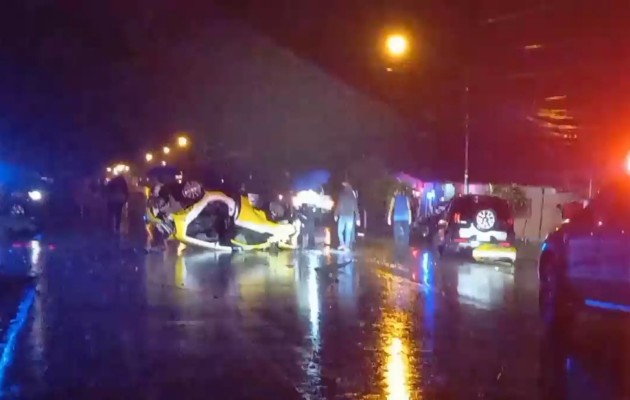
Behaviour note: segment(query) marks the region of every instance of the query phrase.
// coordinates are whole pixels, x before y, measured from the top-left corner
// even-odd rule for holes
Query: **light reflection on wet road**
[[[436,260],[432,253],[418,248],[403,266],[391,266],[382,250],[366,248],[353,255],[317,252],[218,254],[171,247],[165,252],[145,254],[130,247],[121,249],[112,239],[92,240],[61,240],[53,246],[38,242],[2,247],[0,258],[5,274],[0,306],[3,344],[0,360],[0,389],[8,398],[99,398],[170,399],[174,398],[275,399],[452,399],[493,398],[527,399],[543,398],[564,399],[618,398],[629,389],[620,383],[628,367],[620,360],[614,374],[592,361],[596,356],[589,353],[593,338],[610,343],[608,336],[627,337],[603,328],[585,333],[577,350],[559,350],[562,346],[543,341],[536,308],[536,274],[533,262],[520,262],[516,267],[483,265],[464,260]],[[608,347],[610,354],[627,346]]]

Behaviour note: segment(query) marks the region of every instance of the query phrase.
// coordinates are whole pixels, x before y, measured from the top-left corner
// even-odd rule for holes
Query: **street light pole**
[[[464,97],[463,101],[464,109],[464,119],[463,123],[464,133],[464,191],[466,195],[470,193],[469,171],[470,163],[470,91],[471,81],[470,77],[473,64],[472,50],[473,46],[471,41],[466,44],[466,53],[464,76]],[[531,9],[488,19],[480,23],[476,23],[474,19],[469,20],[467,28],[468,34],[468,41],[472,40],[475,29],[478,26],[493,24],[500,21],[506,20],[510,20],[521,15],[526,12],[531,12]],[[475,15],[471,8],[471,15]]]
[[[464,144],[464,188],[465,194],[469,194],[469,157],[470,135],[470,117],[469,94],[470,89],[467,75],[464,93],[464,105],[465,109],[464,120],[464,133],[465,137]]]

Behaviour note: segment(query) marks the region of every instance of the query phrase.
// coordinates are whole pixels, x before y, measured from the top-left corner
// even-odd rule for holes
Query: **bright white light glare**
[[[171,150],[170,149],[168,146],[164,146],[163,149],[163,153],[165,154],[169,154]]]
[[[283,195],[281,194],[278,195],[278,200],[281,201],[283,200]]]
[[[330,196],[323,195],[321,199],[320,208],[330,211],[331,210],[334,208],[334,202]]]
[[[111,167],[107,167],[106,170],[109,174],[110,173],[112,172],[112,168]]]
[[[334,202],[331,197],[326,195],[322,195],[312,190],[306,190],[297,193],[293,198],[293,203],[294,207],[298,208],[303,205],[309,205],[317,207],[326,210],[331,210],[334,206]]]
[[[162,161],[161,164],[162,166],[166,166],[167,165],[166,161]]]
[[[128,172],[130,171],[130,167],[128,165],[122,164],[117,164],[117,165],[113,167],[113,174],[115,175],[119,175],[123,173]]]
[[[149,153],[148,152],[145,156],[145,160],[148,162],[152,161],[153,159],[153,154]]]
[[[427,192],[427,196],[426,194],[428,200],[432,200],[435,199],[435,191],[432,189]]]
[[[29,198],[33,201],[40,201],[43,199],[43,195],[41,191],[38,190],[28,191]]]

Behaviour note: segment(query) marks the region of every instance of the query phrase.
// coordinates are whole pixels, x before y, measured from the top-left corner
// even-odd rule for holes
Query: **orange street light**
[[[177,139],[177,143],[180,148],[183,148],[188,147],[189,143],[189,139],[185,136],[179,136]]]
[[[406,55],[409,49],[409,42],[406,36],[399,34],[392,34],[387,37],[385,42],[387,53],[391,56],[396,58],[400,58]]]
[[[167,155],[171,152],[171,150],[168,146],[164,146],[163,148],[163,152],[166,156]]]

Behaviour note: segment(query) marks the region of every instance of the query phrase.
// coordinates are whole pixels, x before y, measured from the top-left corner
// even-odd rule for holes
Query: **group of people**
[[[334,217],[337,224],[339,243],[339,250],[350,250],[354,242],[356,233],[355,226],[360,226],[360,218],[357,195],[347,181],[342,182],[342,190],[336,203],[334,210]],[[302,224],[302,228],[301,232],[302,238],[302,246],[308,248],[314,248],[316,245],[316,221],[322,217],[322,211],[326,212],[328,209],[319,209],[316,201],[312,200],[300,205],[297,211]],[[321,189],[319,194],[323,195],[323,189]]]
[[[359,211],[357,195],[348,181],[344,181],[342,190],[335,208],[334,215],[337,222],[337,227],[340,250],[351,250],[355,236],[355,227],[360,227],[361,220]],[[411,202],[408,194],[402,185],[395,192],[389,204],[387,216],[387,224],[393,228],[393,236],[397,254],[403,254],[409,244],[410,233],[412,222],[412,211]]]

